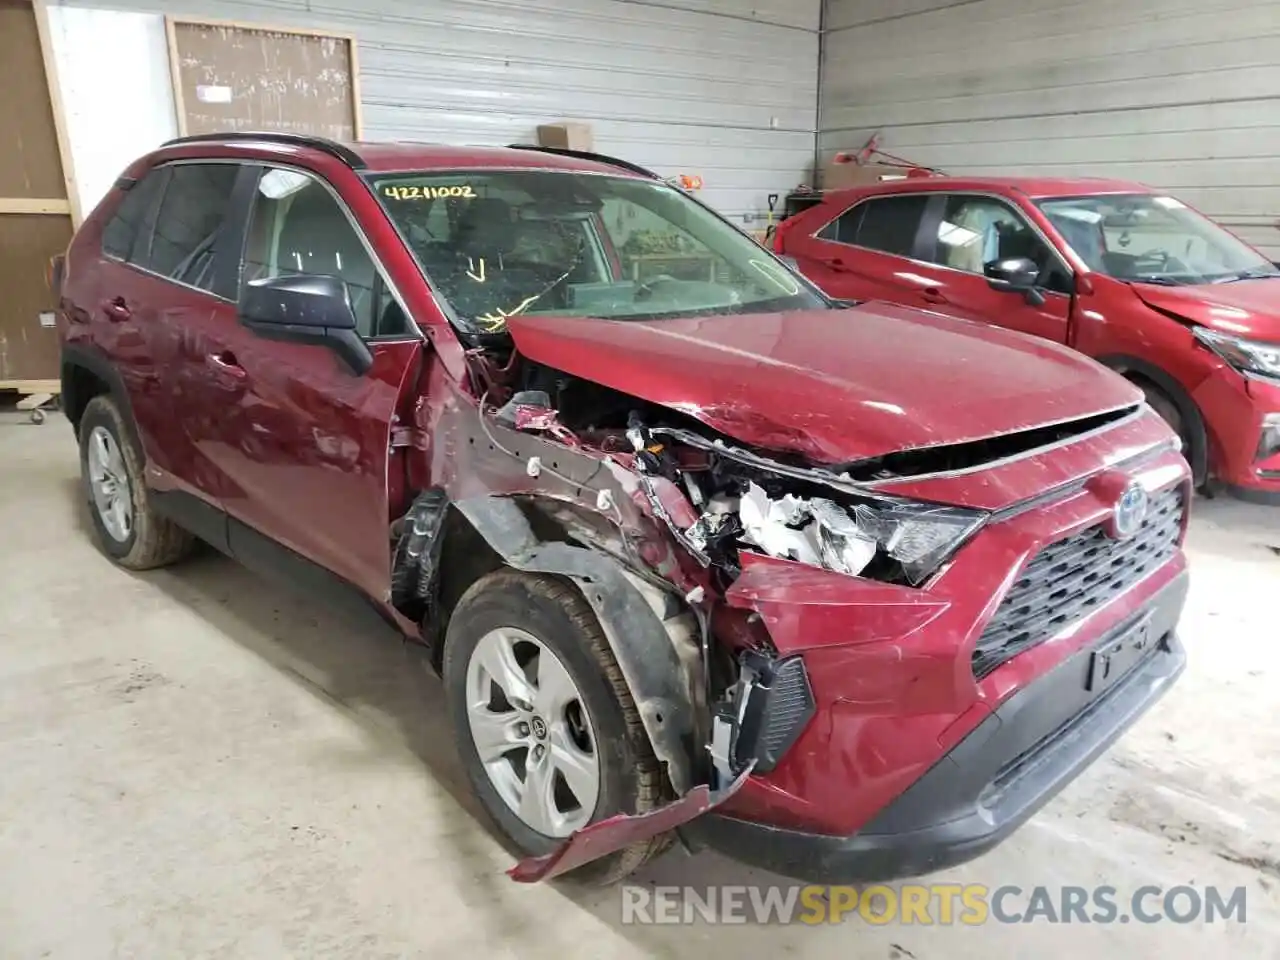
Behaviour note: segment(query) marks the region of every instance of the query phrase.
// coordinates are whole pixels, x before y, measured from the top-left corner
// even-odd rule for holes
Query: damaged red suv
[[[846,881],[915,875],[968,859],[998,843],[1094,759],[1175,681],[1185,662],[1175,631],[1188,582],[1181,550],[1191,479],[1174,434],[1124,379],[1065,347],[899,305],[835,303],[706,207],[642,169],[606,157],[562,151],[339,143],[268,133],[179,139],[136,161],[80,229],[58,269],[64,406],[80,441],[84,487],[99,544],[119,564],[139,570],[180,560],[199,538],[254,568],[378,613],[418,646],[441,675],[458,746],[475,792],[506,841],[525,856],[512,875],[524,881],[566,872],[616,880],[664,848],[674,836],[807,881]]]

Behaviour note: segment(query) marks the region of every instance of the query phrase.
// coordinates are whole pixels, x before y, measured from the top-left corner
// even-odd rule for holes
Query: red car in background
[[[1262,254],[1173,197],[1136,184],[1107,180],[932,177],[883,183],[829,193],[822,202],[779,224],[773,245],[832,297],[888,300],[1008,328],[1071,346],[1115,369],[1142,388],[1152,406],[1178,431],[1199,485],[1219,487],[1245,499],[1280,504],[1280,270]]]

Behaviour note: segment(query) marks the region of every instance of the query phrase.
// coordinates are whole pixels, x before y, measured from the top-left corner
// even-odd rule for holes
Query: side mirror
[[[984,273],[990,286],[995,290],[1022,293],[1030,303],[1038,306],[1044,302],[1044,298],[1036,286],[1041,270],[1030,258],[1016,257],[994,261],[984,265]]]
[[[341,358],[355,375],[362,375],[370,369],[374,358],[357,331],[357,324],[345,283],[336,277],[313,275],[291,275],[253,281],[245,285],[240,304],[240,320],[248,329],[268,339],[329,346]]]

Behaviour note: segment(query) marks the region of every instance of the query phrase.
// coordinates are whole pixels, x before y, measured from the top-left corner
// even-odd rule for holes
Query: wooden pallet
[[[17,410],[30,411],[32,421],[36,423],[44,422],[43,408],[60,395],[61,385],[60,380],[0,380],[0,392],[17,392],[21,398],[17,404]]]

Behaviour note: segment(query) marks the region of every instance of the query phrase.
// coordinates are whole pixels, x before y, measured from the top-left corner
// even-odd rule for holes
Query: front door
[[[373,368],[357,376],[328,346],[267,340],[235,322],[218,331],[219,340],[209,358],[216,378],[231,390],[206,449],[230,481],[222,504],[230,516],[231,551],[251,566],[262,565],[264,554],[280,544],[378,599],[386,597],[390,578],[388,470],[391,423],[412,397],[425,351],[424,341],[410,326],[402,306],[394,299],[362,233],[336,194],[317,176],[297,169],[257,168],[250,183],[241,192],[237,234],[244,239],[240,283],[289,274],[332,275],[344,280],[362,334],[373,352]]]
[[[923,261],[916,271],[926,283],[920,290],[917,305],[956,316],[1002,326],[1061,343],[1066,341],[1071,307],[1072,274],[1061,257],[1013,204],[989,195],[956,193],[934,195],[927,213],[918,257]],[[1040,269],[1038,290],[1032,295],[992,288],[983,270],[992,261],[1018,257],[1031,258]]]

